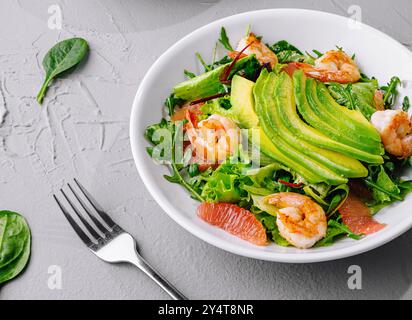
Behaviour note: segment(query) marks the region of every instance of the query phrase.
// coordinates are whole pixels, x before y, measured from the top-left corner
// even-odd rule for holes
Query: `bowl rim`
[[[146,73],[140,84],[134,99],[131,113],[129,133],[132,152],[135,163],[139,174],[144,184],[153,198],[168,215],[179,225],[198,238],[214,246],[224,250],[238,255],[261,260],[288,263],[310,263],[334,260],[356,255],[368,251],[385,244],[404,233],[412,227],[412,215],[397,225],[391,228],[384,237],[376,237],[374,242],[359,242],[347,247],[329,251],[319,252],[302,251],[302,254],[292,253],[282,253],[263,251],[257,251],[251,248],[241,247],[234,244],[210,235],[210,233],[194,223],[189,219],[183,216],[167,199],[157,192],[158,187],[155,182],[151,179],[150,174],[143,169],[143,162],[148,160],[146,152],[144,152],[144,148],[136,143],[139,135],[144,133],[136,128],[140,128],[138,119],[140,100],[154,72],[162,62],[195,34],[203,32],[212,27],[219,25],[224,25],[226,21],[249,15],[254,15],[275,13],[292,14],[303,14],[319,16],[332,17],[336,19],[350,19],[347,17],[341,16],[336,14],[314,10],[287,8],[278,8],[274,9],[268,9],[249,11],[225,17],[211,22],[191,32],[182,38],[166,50],[153,64]],[[412,52],[396,40],[381,31],[360,21],[362,27],[377,34],[407,53],[412,61]]]

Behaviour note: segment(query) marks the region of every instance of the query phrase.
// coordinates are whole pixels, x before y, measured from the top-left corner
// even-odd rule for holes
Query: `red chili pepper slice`
[[[297,183],[292,183],[279,179],[278,182],[289,187],[294,188],[299,188],[303,186],[303,183],[295,184]]]

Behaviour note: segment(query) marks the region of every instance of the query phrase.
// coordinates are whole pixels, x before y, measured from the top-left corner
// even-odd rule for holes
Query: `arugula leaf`
[[[389,176],[382,165],[378,166],[373,166],[371,165],[368,167],[369,173],[368,177],[364,178],[364,183],[372,189],[373,196],[375,201],[380,204],[386,202],[391,202],[392,198],[399,201],[403,200],[400,195],[400,191],[395,183]]]
[[[173,129],[173,133],[172,148],[171,152],[172,156],[171,166],[173,175],[169,176],[165,175],[164,178],[170,182],[179,184],[186,188],[190,193],[194,199],[204,202],[205,200],[183,177],[180,172],[176,163],[176,150],[177,146],[176,141],[180,139],[179,134],[180,134],[183,123],[179,121],[172,125]]]
[[[198,164],[194,163],[189,165],[188,172],[190,177],[194,177],[198,175],[200,172]]]
[[[318,184],[314,184],[305,186],[303,190],[305,194],[312,198],[319,204],[323,207],[326,213],[329,217],[333,215],[339,208],[347,198],[349,193],[349,188],[347,184],[343,184],[335,187],[335,188],[323,183]]]
[[[81,38],[72,38],[59,42],[48,51],[42,62],[46,75],[44,82],[37,96],[37,100],[39,104],[42,104],[45,95],[51,81],[63,73],[77,66],[86,56],[89,50],[89,47],[87,41]]]
[[[197,188],[193,186],[190,182],[186,181],[183,175],[183,171],[187,169],[189,177],[198,173],[198,168],[193,165],[185,169],[184,162],[185,155],[183,153],[183,129],[182,131],[183,121],[179,121],[174,123],[162,119],[160,123],[147,127],[145,134],[146,139],[155,146],[147,148],[148,154],[156,161],[170,165],[172,170],[172,175],[169,176],[165,175],[164,178],[170,182],[180,184],[189,191],[193,198],[200,201],[205,201],[199,193]],[[181,155],[181,160],[176,158],[177,155]]]
[[[349,109],[353,110],[357,110],[361,112],[369,120],[371,116],[376,111],[376,107],[374,99],[375,92],[378,87],[377,81],[373,79],[367,82],[360,82],[353,84],[349,84],[345,85],[337,83],[331,83],[328,85],[328,89],[331,94],[339,104],[344,105]]]
[[[397,199],[392,198],[390,201],[386,202],[379,202],[379,200],[375,200],[374,202],[370,203],[367,204],[372,213],[372,214],[376,214],[377,212],[385,207],[390,205],[395,202],[399,200]],[[397,188],[398,187],[400,191],[399,196],[402,200],[411,192],[412,192],[412,181],[408,180],[409,181],[402,181],[397,184]]]
[[[252,81],[256,81],[257,77],[258,77],[260,72],[262,69],[262,67],[258,60],[254,57],[253,58],[249,60],[237,74],[239,74],[247,79]]]
[[[322,56],[324,54],[318,50],[314,49],[311,51],[316,54],[318,58]]]
[[[405,96],[402,103],[402,110],[406,112],[409,110],[410,104],[409,97],[407,96]]]
[[[279,63],[295,62],[300,61],[304,61],[305,57],[301,51],[297,48],[285,40],[281,40],[270,46],[268,46],[276,55],[278,59]]]
[[[227,50],[232,51],[233,51],[233,47],[231,45],[225,29],[223,26],[221,29],[219,41]]]
[[[172,123],[163,119],[157,124],[150,125],[146,128],[144,136],[155,147],[149,147],[146,149],[149,155],[157,162],[166,164],[170,164],[171,158],[171,150],[173,130]]]
[[[381,202],[391,201],[391,197],[392,197],[398,200],[401,200],[400,196],[399,198],[400,191],[399,189],[386,172],[383,166],[380,166],[380,169],[378,175],[377,174],[376,184],[373,190],[373,197]],[[381,187],[379,188],[375,187],[377,186]],[[380,191],[383,190],[385,191]]]
[[[185,69],[184,71],[184,75],[188,78],[190,79],[196,77],[196,75],[192,72],[189,71]]]
[[[336,212],[346,200],[349,194],[349,187],[347,184],[343,184],[336,187],[329,191],[326,197],[327,203],[328,201],[328,206],[326,210],[326,215],[330,216]]]
[[[330,219],[328,222],[328,226],[326,236],[315,244],[316,247],[328,246],[333,244],[336,240],[344,236],[347,236],[352,239],[357,240],[361,239],[362,235],[358,235],[350,231],[348,227],[342,223],[337,220],[341,220],[340,219],[340,215],[336,220]]]
[[[389,107],[390,109],[394,106],[398,92],[397,88],[401,83],[400,77],[394,76],[386,86],[382,86],[380,89],[384,92],[383,101],[384,101],[384,105]]]
[[[287,50],[293,51],[301,55],[303,55],[301,51],[296,47],[285,40],[281,40],[270,46],[268,47],[276,54],[277,54],[283,51],[289,51]]]
[[[177,98],[173,93],[166,99],[165,104],[166,108],[169,116],[172,116],[174,114],[174,110],[176,106],[180,106],[183,105],[184,101],[183,99]]]
[[[398,171],[407,166],[407,161],[397,159],[384,155],[385,162],[385,166],[379,165],[380,166],[370,165],[368,167],[369,175],[363,180],[372,192],[373,199],[368,202],[367,204],[373,214],[374,214],[384,207],[388,206],[397,201],[402,201],[412,190],[412,180],[403,180],[396,175],[402,172]],[[390,163],[389,169],[393,166],[397,170],[390,171],[386,165]]]
[[[205,62],[203,58],[200,54],[199,52],[195,52],[197,53],[195,54],[198,59],[202,65],[206,73],[207,72],[212,70],[209,65]]]
[[[213,62],[212,64],[208,65],[208,68],[211,70],[213,70],[222,65],[228,64],[229,63],[233,61],[233,59],[228,56],[225,56],[219,60]]]

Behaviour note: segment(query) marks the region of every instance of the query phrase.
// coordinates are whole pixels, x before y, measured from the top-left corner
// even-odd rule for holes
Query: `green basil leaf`
[[[52,80],[66,71],[78,65],[86,56],[89,50],[88,44],[86,40],[79,38],[72,38],[60,42],[50,49],[43,60],[43,64],[46,74],[44,82],[37,96],[38,103],[42,103],[48,87]]]
[[[24,268],[29,260],[31,239],[30,230],[25,219],[17,213],[9,211],[0,211],[0,284],[9,280],[17,276]]]

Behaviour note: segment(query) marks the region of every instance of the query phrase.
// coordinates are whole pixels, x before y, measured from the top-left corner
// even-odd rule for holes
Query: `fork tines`
[[[78,191],[69,183],[67,185],[70,192],[75,197],[70,197],[62,188],[60,191],[63,197],[69,205],[81,223],[76,222],[76,221],[69,212],[69,211],[58,198],[55,194],[53,196],[64,215],[75,231],[85,244],[90,247],[97,244],[102,240],[108,240],[110,239],[114,229],[121,229],[101,208],[99,204],[93,198],[87,190],[75,179],[73,179],[82,196],[80,196]],[[86,204],[82,197],[87,200],[88,204]],[[89,235],[83,230],[86,229]],[[101,220],[101,221],[96,217],[98,216]],[[89,218],[90,222],[86,219]]]

